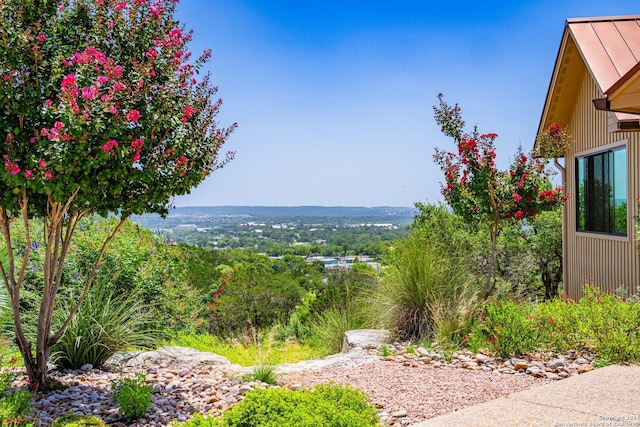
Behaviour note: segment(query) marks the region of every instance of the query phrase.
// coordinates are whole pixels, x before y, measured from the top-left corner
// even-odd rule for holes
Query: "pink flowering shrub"
[[[29,259],[29,247],[11,246],[11,224],[21,218],[29,242],[30,218],[40,219],[46,232],[44,249],[51,262],[45,266],[41,314],[35,343],[29,342],[24,334],[19,311],[13,312],[17,340],[29,378],[41,385],[46,385],[46,364],[51,346],[58,340],[88,291],[95,273],[88,277],[85,291],[60,329],[51,330],[54,303],[71,237],[79,221],[87,215],[114,213],[122,219],[113,234],[129,215],[147,212],[167,213],[173,196],[187,193],[213,171],[223,166],[233,158],[233,152],[220,152],[235,126],[219,127],[214,119],[223,101],[215,97],[217,91],[203,67],[212,54],[208,50],[194,57],[188,47],[193,35],[173,17],[178,0],[62,0],[58,1],[4,0],[0,7],[0,149],[5,168],[0,168],[0,222],[12,269],[0,264],[0,272],[15,307],[19,307],[19,291]],[[113,235],[106,239],[104,248]]]
[[[508,221],[519,221],[535,217],[539,212],[552,209],[565,201],[566,197],[561,188],[553,188],[545,171],[545,161],[527,156],[519,150],[508,171],[502,171],[498,169],[495,162],[496,155],[494,143],[498,135],[494,133],[479,134],[476,126],[470,134],[464,131],[464,123],[459,105],[449,106],[443,99],[443,95],[438,94],[439,106],[434,107],[436,123],[441,126],[441,131],[447,136],[453,138],[456,148],[453,152],[437,149],[434,158],[445,174],[445,181],[442,185],[442,193],[454,212],[470,223],[488,226],[492,249],[489,259],[486,294],[491,291],[490,281],[497,237],[503,225]]]

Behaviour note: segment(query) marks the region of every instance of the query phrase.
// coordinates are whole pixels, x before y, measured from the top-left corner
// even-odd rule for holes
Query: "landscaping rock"
[[[173,367],[182,366],[197,367],[195,366],[207,367],[225,365],[231,365],[228,359],[222,356],[213,353],[201,352],[190,348],[174,346],[167,346],[154,351],[144,352],[140,352],[120,353],[111,357],[105,362],[105,366],[110,368],[137,367],[156,365],[164,367]]]
[[[388,330],[368,329],[362,329],[358,330],[353,330],[345,332],[344,336],[342,353],[348,353],[358,349],[363,350],[372,350],[379,349],[383,344],[388,343],[390,337],[390,333]]]
[[[202,353],[192,349],[177,347],[166,347],[155,352],[127,354],[112,358],[111,366],[119,369],[111,372],[96,369],[53,371],[51,376],[69,387],[63,390],[40,393],[36,396],[35,406],[41,426],[50,425],[54,419],[69,411],[86,415],[96,415],[111,425],[143,426],[156,427],[169,425],[171,420],[187,420],[195,412],[216,415],[240,401],[247,391],[271,386],[257,381],[242,381],[242,375],[251,372],[253,368],[230,364],[227,359],[211,353]],[[439,369],[462,368],[492,372],[498,375],[529,375],[543,379],[558,380],[594,369],[589,360],[593,357],[573,352],[562,354],[545,353],[503,360],[494,355],[461,351],[446,356],[420,347],[414,352],[405,351],[409,343],[393,343],[394,355],[383,357],[372,348],[385,340],[385,331],[365,332],[351,331],[348,341],[358,350],[294,364],[281,364],[276,369],[277,374],[318,369],[348,367],[381,360],[406,366],[413,369],[423,364],[430,364]],[[111,394],[111,381],[133,376],[137,372],[145,373],[148,384],[152,387],[152,405],[145,417],[133,423],[124,420]],[[384,425],[408,425],[413,421],[404,409],[378,407]],[[294,390],[302,388],[298,382],[283,386]],[[24,376],[19,382],[26,383]]]
[[[580,374],[591,371],[595,369],[592,365],[588,364],[582,364],[577,369],[579,374]]]

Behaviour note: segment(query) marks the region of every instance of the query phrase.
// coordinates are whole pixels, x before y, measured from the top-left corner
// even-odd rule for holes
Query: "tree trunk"
[[[0,206],[0,225],[8,255],[6,263],[0,263],[0,273],[5,284],[11,300],[16,340],[16,344],[22,356],[27,374],[33,386],[45,391],[49,385],[47,366],[52,348],[58,341],[86,298],[96,274],[105,250],[126,219],[122,217],[102,244],[97,258],[88,277],[83,291],[63,323],[55,333],[52,328],[56,296],[61,283],[65,260],[69,250],[72,237],[80,221],[88,212],[80,210],[69,212],[74,196],[65,203],[49,201],[48,217],[43,218],[44,245],[43,286],[38,317],[35,353],[31,342],[27,338],[22,327],[20,292],[29,259],[31,241],[30,236],[30,226],[28,218],[28,200],[24,197],[21,204],[26,243],[24,248],[13,248],[9,213]],[[16,253],[20,254],[21,260],[20,267],[16,266]]]
[[[491,281],[496,254],[497,247],[497,243],[498,229],[497,224],[491,224],[489,227],[490,236],[491,244],[491,251],[489,261],[485,291],[485,299],[493,292]]]

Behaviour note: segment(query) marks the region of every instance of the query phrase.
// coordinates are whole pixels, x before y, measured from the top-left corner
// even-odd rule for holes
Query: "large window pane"
[[[577,230],[616,234],[627,234],[627,184],[626,147],[622,147],[592,155],[576,158],[576,206]]]
[[[578,158],[576,168],[577,174],[576,178],[577,188],[576,194],[577,212],[577,228],[580,232],[586,230],[586,210],[585,206],[586,184],[586,160],[583,158]]]
[[[614,167],[614,173],[612,174],[613,182],[613,204],[614,208],[612,210],[614,214],[614,232],[627,234],[627,172],[626,147],[614,151],[612,156]]]

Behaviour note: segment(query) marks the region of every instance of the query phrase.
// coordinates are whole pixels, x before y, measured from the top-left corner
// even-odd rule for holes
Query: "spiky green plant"
[[[52,359],[57,365],[66,368],[76,369],[85,364],[100,366],[110,357],[116,353],[132,348],[152,349],[160,340],[160,331],[151,326],[148,308],[133,296],[115,296],[109,288],[106,283],[98,283],[92,290],[60,340],[53,348]],[[62,313],[67,313],[63,308]]]

